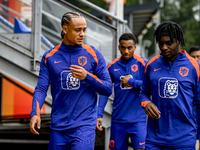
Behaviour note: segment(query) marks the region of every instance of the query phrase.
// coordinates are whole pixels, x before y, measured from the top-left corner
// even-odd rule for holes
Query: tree
[[[199,45],[200,33],[200,24],[194,17],[195,12],[193,10],[194,7],[198,5],[198,1],[196,0],[178,0],[175,2],[165,1],[165,5],[163,9],[161,11],[161,19],[162,21],[166,21],[170,20],[175,22],[179,24],[182,28],[183,29],[186,46],[182,48],[188,51],[190,48],[191,47],[195,45]]]
[[[200,36],[200,22],[194,18],[196,11],[194,11],[194,7],[198,5],[198,1],[196,0],[175,0],[177,1],[171,0],[165,0],[164,5],[164,6],[161,10],[161,22],[168,21],[172,21],[178,23],[182,28],[184,33],[184,37],[186,45],[186,47],[181,47],[181,49],[183,49],[187,51],[189,51],[190,47],[195,46],[193,45],[198,45],[200,46],[199,42]],[[153,43],[153,45],[150,47],[149,52],[150,55],[154,53],[154,43],[155,40],[153,39],[154,27],[153,27],[151,28],[150,28],[148,33],[144,36],[144,39],[148,39],[152,41]]]

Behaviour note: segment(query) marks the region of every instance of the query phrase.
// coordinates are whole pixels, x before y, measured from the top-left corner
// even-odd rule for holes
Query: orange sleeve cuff
[[[147,104],[151,103],[151,101],[145,101],[141,103],[141,107],[144,107],[145,108]]]

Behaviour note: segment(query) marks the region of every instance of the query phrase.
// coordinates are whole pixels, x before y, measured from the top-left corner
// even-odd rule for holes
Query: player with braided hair
[[[61,36],[63,40],[61,44],[44,53],[40,65],[40,69],[38,81],[33,97],[32,106],[30,126],[31,132],[38,135],[39,133],[35,128],[35,124],[39,130],[41,122],[40,115],[40,111],[44,102],[50,82],[51,84],[51,94],[53,100],[51,114],[51,129],[49,145],[49,150],[92,150],[95,143],[95,129],[97,117],[97,93],[108,96],[112,94],[112,82],[106,66],[106,62],[101,52],[94,47],[83,44],[85,33],[87,26],[86,22],[83,16],[76,12],[69,12],[64,14],[61,21],[62,31]]]
[[[200,117],[200,90],[199,92],[200,84],[199,80],[200,72],[199,65],[197,61],[193,58],[184,50],[180,50],[180,45],[185,46],[185,43],[182,29],[178,24],[170,21],[168,21],[159,25],[154,32],[154,36],[157,42],[161,52],[162,53],[158,55],[149,60],[145,68],[143,84],[140,93],[141,108],[142,106],[148,116],[146,143],[145,150],[195,150],[196,139],[197,129],[197,119],[199,125]],[[198,120],[196,114],[196,108],[197,110]]]
[[[176,42],[179,41],[181,45],[182,46],[186,46],[185,43],[185,41],[183,37],[183,32],[180,26],[177,24],[170,21],[166,21],[168,22],[164,22],[164,23],[159,25],[157,28],[157,29],[154,34],[154,36],[156,40],[156,42],[160,42],[159,41],[161,37],[161,35],[166,34],[164,33],[168,34],[169,32],[169,36],[170,38],[172,42],[174,37],[176,40]]]
[[[63,27],[64,24],[69,25],[71,21],[72,18],[84,17],[82,15],[76,12],[68,12],[64,14],[61,20],[61,26]],[[61,33],[61,37],[63,40],[64,36],[64,33],[62,29]]]

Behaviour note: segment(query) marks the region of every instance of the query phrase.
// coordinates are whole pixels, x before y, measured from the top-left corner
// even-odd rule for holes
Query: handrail
[[[114,19],[118,21],[123,23],[127,23],[127,20],[123,20],[114,15],[107,11],[98,6],[94,5],[94,4],[86,0],[77,0],[82,3],[83,3],[88,6],[106,15],[113,18]]]
[[[99,22],[101,24],[106,25],[106,26],[115,30],[116,28],[115,26],[111,24],[106,22],[99,18],[83,10],[82,9],[75,6],[66,1],[62,0],[48,0],[53,2],[57,4],[58,4],[63,7],[65,7],[65,4],[68,8],[69,6],[71,11],[71,9],[81,13],[82,14],[90,18],[90,17],[95,20]]]
[[[49,13],[43,10],[42,9],[42,14],[43,14],[58,22],[61,23],[61,19],[60,19]]]
[[[11,12],[18,16],[28,20],[30,21],[31,20],[27,18],[22,15],[14,10],[2,4],[0,4],[0,8],[1,6],[2,8]]]
[[[14,27],[14,25],[8,21],[3,17],[0,15],[0,21],[1,21],[7,26],[11,29],[15,28]]]

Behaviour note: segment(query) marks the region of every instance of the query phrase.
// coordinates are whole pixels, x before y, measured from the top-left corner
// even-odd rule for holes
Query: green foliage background
[[[164,5],[164,6],[161,10],[161,22],[168,21],[172,21],[177,23],[181,26],[183,30],[186,47],[181,47],[181,49],[185,49],[183,50],[189,51],[190,47],[196,45],[200,46],[200,22],[196,20],[195,21],[194,15],[195,13],[199,13],[200,12],[195,12],[193,11],[193,7],[197,6],[199,4],[199,0],[165,0]],[[144,39],[149,39],[153,41],[153,36],[154,30],[155,30],[153,26],[149,31],[144,37]],[[154,43],[150,48],[149,54],[151,57],[151,55],[154,51]]]

